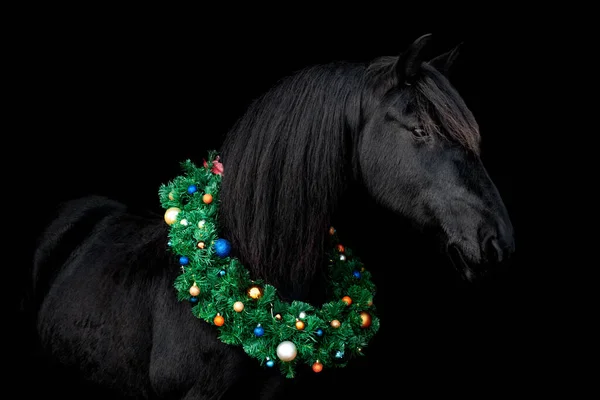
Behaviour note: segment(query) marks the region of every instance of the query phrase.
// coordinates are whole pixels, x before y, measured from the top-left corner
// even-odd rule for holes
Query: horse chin
[[[451,262],[454,267],[460,274],[462,278],[468,282],[474,282],[481,278],[483,274],[482,268],[477,268],[478,262],[471,262],[465,255],[458,246],[454,244],[449,244],[447,248],[446,252]]]

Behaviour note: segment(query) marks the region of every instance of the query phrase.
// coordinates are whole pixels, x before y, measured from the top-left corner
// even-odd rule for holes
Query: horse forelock
[[[416,92],[416,100],[420,119],[425,129],[453,142],[458,143],[474,153],[479,154],[480,148],[480,137],[478,125],[473,115],[462,98],[445,77],[425,62],[423,68],[423,73],[414,85]]]
[[[479,127],[473,115],[462,98],[450,83],[447,78],[428,63],[424,62],[417,78],[410,86],[403,86],[410,94],[402,97],[407,101],[411,101],[424,130],[430,133],[459,144],[472,152],[479,153],[480,143]],[[374,100],[383,98],[384,94],[403,85],[398,79],[395,67],[398,57],[386,56],[376,59],[367,67],[366,80],[370,85]]]

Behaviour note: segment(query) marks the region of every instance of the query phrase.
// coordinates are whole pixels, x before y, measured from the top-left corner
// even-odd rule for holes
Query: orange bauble
[[[372,320],[370,314],[367,312],[364,311],[360,313],[361,319],[362,319],[361,328],[366,328],[370,326]]]
[[[335,233],[335,229],[332,225],[332,227],[330,227],[329,232],[330,235],[333,235]]]
[[[297,320],[295,324],[296,328],[299,330],[303,330],[305,327],[305,323],[303,321]]]
[[[209,204],[213,201],[213,197],[212,195],[207,193],[203,195],[202,199],[205,204]]]
[[[216,326],[222,326],[224,323],[225,322],[223,317],[219,314],[216,315],[213,321]]]
[[[337,245],[338,252],[343,253],[345,250],[344,246],[340,244]]]
[[[312,365],[312,370],[316,373],[317,373],[321,372],[323,368],[323,364],[321,362],[317,361]]]
[[[342,302],[343,300],[348,306],[352,304],[352,300],[349,296],[345,296],[342,298]]]

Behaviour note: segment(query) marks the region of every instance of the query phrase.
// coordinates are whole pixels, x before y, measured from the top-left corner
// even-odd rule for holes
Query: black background
[[[160,212],[156,188],[179,173],[179,161],[188,158],[200,160],[208,149],[218,148],[226,132],[254,98],[268,90],[277,80],[303,67],[337,60],[366,61],[382,55],[396,55],[423,33],[433,33],[432,55],[439,54],[462,42],[461,52],[450,78],[478,120],[483,140],[482,159],[502,195],[515,228],[517,252],[511,266],[514,279],[504,279],[506,306],[496,304],[492,316],[502,328],[503,346],[511,355],[498,358],[503,365],[485,359],[485,347],[477,360],[494,375],[506,373],[506,378],[490,378],[498,387],[489,389],[489,394],[525,384],[528,392],[535,390],[533,382],[544,381],[545,356],[539,341],[541,312],[548,306],[540,303],[535,266],[520,262],[528,244],[523,234],[525,221],[518,181],[528,174],[520,163],[520,143],[527,134],[517,121],[520,117],[517,105],[521,85],[514,61],[521,50],[515,43],[516,22],[491,15],[471,15],[462,19],[417,17],[424,11],[410,11],[381,23],[367,13],[360,18],[318,18],[316,11],[291,23],[289,16],[238,20],[206,13],[172,17],[155,10],[150,14],[87,11],[74,15],[54,11],[47,19],[42,11],[14,34],[26,42],[15,46],[14,58],[16,90],[12,104],[17,122],[11,133],[15,155],[10,167],[12,179],[17,178],[11,189],[27,212],[14,212],[18,227],[26,231],[23,241],[26,265],[35,246],[35,239],[60,201],[87,194],[101,194]],[[32,368],[26,350],[20,353],[20,376],[25,378]],[[12,269],[19,280],[27,278],[28,268]],[[30,346],[29,336],[20,336],[23,350]],[[465,385],[470,385],[470,377],[465,376]],[[507,107],[513,111],[507,119]]]
[[[237,32],[203,30],[171,23],[163,25],[143,22],[83,20],[57,24],[38,34],[30,47],[22,49],[26,58],[21,59],[22,87],[19,93],[23,114],[15,139],[28,145],[16,164],[17,168],[35,171],[26,184],[45,200],[36,204],[44,208],[62,200],[89,193],[102,194],[147,206],[156,206],[156,184],[171,178],[177,170],[179,159],[201,157],[206,149],[218,148],[226,132],[254,98],[266,91],[279,79],[303,67],[337,60],[367,61],[381,55],[396,55],[423,33],[434,33],[434,38],[429,50],[435,56],[462,42],[461,52],[451,76],[453,82],[478,120],[483,139],[482,157],[508,208],[517,230],[519,223],[513,182],[519,168],[516,142],[525,133],[518,123],[518,111],[506,118],[506,108],[514,109],[519,85],[512,72],[515,67],[510,52],[515,50],[513,43],[500,32],[481,28],[468,30],[428,28],[405,23],[390,36],[390,28],[370,31],[335,28],[296,30],[290,28],[257,26],[257,31],[238,27]]]

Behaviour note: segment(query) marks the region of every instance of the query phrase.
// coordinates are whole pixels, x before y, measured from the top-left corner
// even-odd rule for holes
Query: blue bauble
[[[191,185],[187,188],[187,192],[190,194],[192,194],[196,192],[197,191],[197,187],[195,185]]]
[[[254,328],[254,332],[255,336],[260,337],[264,335],[264,328],[262,326],[258,325],[258,326]]]
[[[220,276],[224,276],[226,275],[226,271],[224,270],[220,270],[219,273]]]
[[[181,265],[185,265],[189,264],[189,260],[188,257],[184,256],[181,256],[179,260],[179,261]]]
[[[358,279],[362,278],[361,277],[361,274],[359,270],[358,272],[357,270],[353,272],[354,277]]]
[[[225,239],[217,239],[214,244],[215,253],[220,257],[223,258],[229,256],[231,249],[231,245],[229,241]]]
[[[192,303],[196,303],[198,302],[198,298],[196,297],[190,297],[189,301]]]
[[[270,368],[274,366],[274,362],[273,360],[269,360],[266,362],[266,366]]]
[[[320,329],[318,329],[315,331],[316,335],[320,337],[323,336],[323,332],[324,333],[322,329],[318,328]]]

